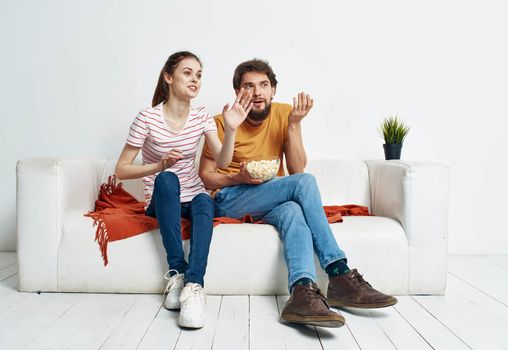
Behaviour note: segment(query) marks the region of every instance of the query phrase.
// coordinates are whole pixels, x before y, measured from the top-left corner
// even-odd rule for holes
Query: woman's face
[[[201,85],[202,68],[199,62],[193,58],[185,58],[179,63],[174,72],[170,76],[168,73],[164,73],[164,77],[170,88],[170,95],[183,99],[190,99],[194,98],[198,95]]]

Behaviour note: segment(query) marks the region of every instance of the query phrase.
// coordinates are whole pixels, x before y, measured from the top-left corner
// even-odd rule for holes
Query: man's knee
[[[299,217],[303,217],[303,213],[301,208],[299,204],[297,202],[293,201],[288,201],[284,203],[273,209],[275,215],[282,219],[293,220],[298,218]]]
[[[294,174],[288,177],[291,179],[291,183],[294,187],[296,189],[309,190],[313,190],[318,191],[318,188],[316,179],[314,175],[307,173],[297,173],[299,174]]]
[[[282,237],[286,237],[287,234],[292,234],[296,232],[300,232],[303,227],[307,225],[301,206],[296,202],[292,201],[288,201],[278,206],[268,213],[262,220],[276,227],[280,233]]]
[[[316,179],[314,175],[309,173],[297,173],[299,174],[294,174],[290,176],[296,176],[294,177],[298,180],[297,181],[303,184],[317,184]]]

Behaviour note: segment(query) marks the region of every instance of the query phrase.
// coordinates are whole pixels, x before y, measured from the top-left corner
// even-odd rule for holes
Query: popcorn
[[[246,169],[252,178],[259,179],[263,181],[268,181],[275,177],[277,173],[279,168],[280,162],[279,158],[275,158],[273,159],[265,160],[251,161],[246,164]]]

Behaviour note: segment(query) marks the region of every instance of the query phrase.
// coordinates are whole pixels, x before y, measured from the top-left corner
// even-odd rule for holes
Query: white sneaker
[[[179,309],[181,304],[180,301],[180,296],[182,292],[184,285],[184,275],[179,273],[175,270],[169,270],[163,277],[168,281],[165,289],[164,294],[166,297],[164,301],[164,307],[167,309]],[[170,271],[176,271],[177,273],[170,278]]]
[[[184,288],[180,296],[181,308],[178,323],[181,327],[196,328],[202,328],[205,324],[206,300],[205,294],[203,288],[198,283],[187,283]]]

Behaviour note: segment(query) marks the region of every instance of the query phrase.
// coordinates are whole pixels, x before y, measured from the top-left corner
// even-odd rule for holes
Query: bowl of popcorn
[[[246,169],[249,174],[252,178],[257,179],[264,181],[270,180],[276,176],[280,165],[280,161],[279,157],[275,156],[274,157],[270,157],[266,159],[253,160],[246,163]]]

